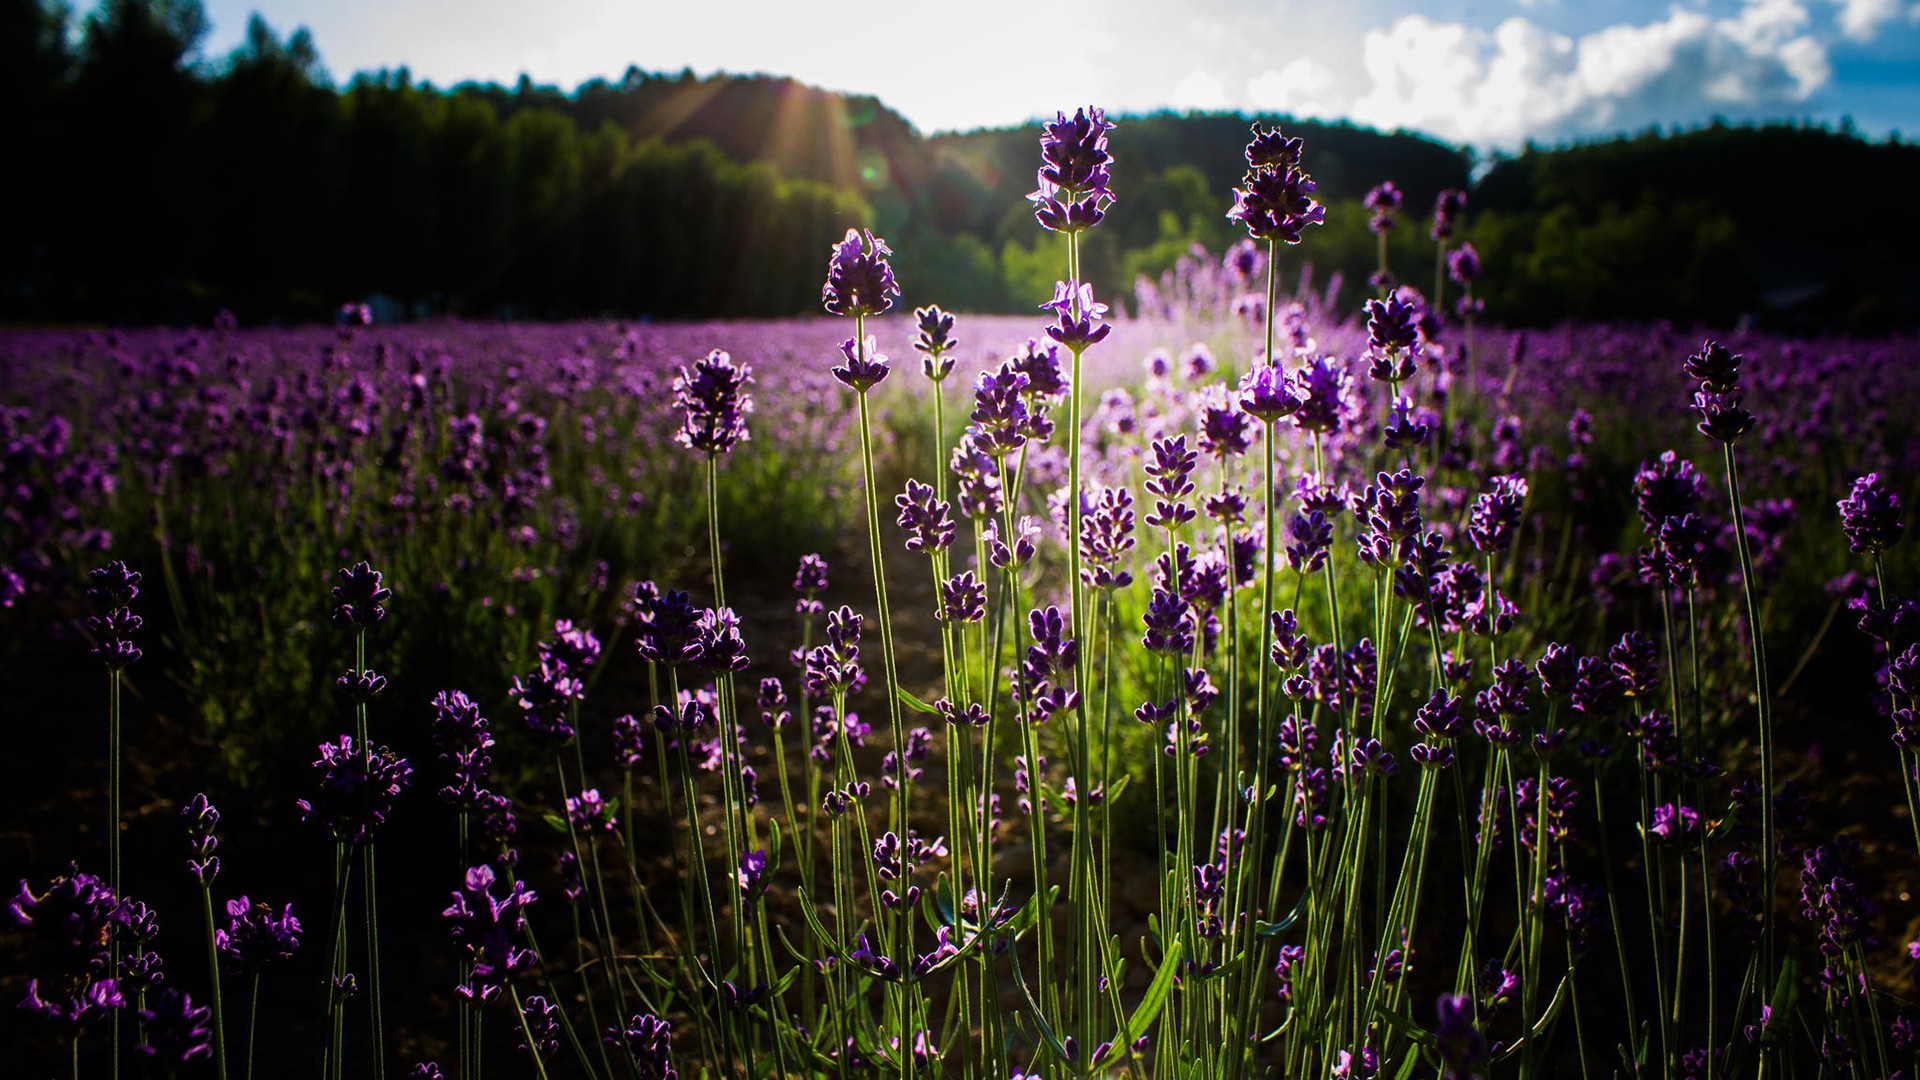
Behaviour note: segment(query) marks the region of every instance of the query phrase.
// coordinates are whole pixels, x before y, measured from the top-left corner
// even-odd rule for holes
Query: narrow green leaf
[[[1127,1041],[1132,1043],[1148,1033],[1171,992],[1183,950],[1183,941],[1177,934],[1166,949],[1166,954],[1140,1003],[1127,1021]]]
[[[939,716],[940,712],[936,707],[922,701],[903,688],[898,688],[896,692],[900,702],[915,711],[925,714]]]

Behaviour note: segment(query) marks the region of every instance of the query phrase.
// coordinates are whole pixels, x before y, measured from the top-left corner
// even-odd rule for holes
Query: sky
[[[283,36],[299,25],[311,29],[331,77],[342,84],[356,72],[403,66],[442,87],[465,81],[515,82],[521,74],[567,90],[594,77],[618,79],[631,63],[652,72],[766,72],[831,89],[876,95],[924,132],[1017,124],[1089,103],[1116,112],[1198,109],[1262,110],[1416,131],[1489,151],[1725,119],[1849,119],[1866,135],[1920,137],[1920,0],[1447,0],[1418,4],[1397,0],[1104,0],[1070,7],[998,0],[851,4],[833,0],[208,0],[207,56],[222,57],[239,42],[250,13],[257,11]]]

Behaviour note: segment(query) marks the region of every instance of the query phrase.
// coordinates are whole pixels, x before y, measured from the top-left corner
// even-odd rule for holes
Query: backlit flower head
[[[1848,497],[1837,503],[1850,548],[1855,554],[1876,554],[1896,545],[1904,534],[1900,498],[1882,481],[1878,473],[1870,473],[1855,480]]]
[[[828,272],[822,295],[825,309],[834,315],[851,316],[878,315],[889,310],[900,291],[887,258],[892,254],[885,242],[869,230],[849,229],[841,241],[833,245]]]
[[[1324,208],[1312,198],[1317,185],[1301,167],[1301,139],[1284,137],[1278,127],[1262,131],[1256,124],[1246,151],[1249,168],[1239,188],[1234,189],[1234,203],[1226,217],[1244,225],[1253,238],[1298,245],[1305,226],[1324,223]]]
[[[733,364],[729,353],[716,349],[690,367],[682,365],[672,385],[674,407],[682,411],[682,423],[674,439],[685,447],[713,454],[723,453],[749,438],[745,417],[753,411],[753,400],[745,388],[753,381],[750,366]]]
[[[1079,109],[1070,120],[1063,112],[1056,114],[1056,120],[1044,126],[1041,141],[1042,164],[1038,172],[1036,190],[1028,195],[1038,222],[1049,231],[1078,232],[1099,224],[1107,207],[1115,200],[1110,187],[1112,158],[1107,148],[1107,133],[1114,128],[1100,108]]]

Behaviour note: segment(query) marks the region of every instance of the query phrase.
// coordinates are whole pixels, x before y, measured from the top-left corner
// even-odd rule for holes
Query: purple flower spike
[[[211,1011],[205,1007],[196,1007],[185,991],[169,988],[162,991],[154,1007],[139,1012],[144,1040],[138,1048],[141,1054],[168,1068],[179,1067],[211,1056],[211,1032],[207,1024]]]
[[[522,1049],[544,1057],[558,1054],[560,1050],[561,1028],[558,1006],[539,994],[525,998],[522,1010],[525,1026],[520,1045]]]
[[[1476,1027],[1474,1001],[1469,995],[1442,994],[1436,1005],[1437,1021],[1433,1032],[1444,1067],[1443,1080],[1476,1080],[1480,1075],[1478,1067],[1486,1052],[1485,1040]]]
[[[909,479],[905,493],[896,497],[895,502],[901,511],[896,522],[910,533],[906,546],[909,551],[932,556],[952,546],[956,531],[950,504],[935,498],[933,486]]]
[[[129,569],[124,562],[116,560],[89,572],[89,587],[86,595],[91,606],[100,611],[129,607],[138,594],[142,575]]]
[[[1392,182],[1386,181],[1370,190],[1363,200],[1363,206],[1371,212],[1369,230],[1377,234],[1383,234],[1392,230],[1396,223],[1395,214],[1403,203],[1403,195]]]
[[[495,897],[491,892],[496,876],[491,868],[483,865],[468,869],[451,905],[443,911],[456,944],[474,962],[469,981],[455,989],[462,997],[484,1003],[498,996],[512,972],[529,966],[535,959],[533,952],[516,944],[525,927],[525,910],[537,897],[517,879],[505,897]]]
[[[836,380],[859,393],[865,393],[885,379],[891,373],[887,357],[877,352],[877,343],[874,337],[868,335],[863,344],[849,337],[838,345],[847,362],[831,368],[831,373]]]
[[[942,583],[940,591],[941,601],[936,614],[941,621],[970,623],[976,623],[985,619],[986,587],[971,571],[966,571]]]
[[[614,831],[617,826],[616,804],[605,799],[597,789],[589,788],[565,801],[568,822],[576,830],[586,833]]]
[[[1436,243],[1451,240],[1460,218],[1464,215],[1467,204],[1466,192],[1456,189],[1445,189],[1438,194],[1434,207],[1430,236]]]
[[[667,1021],[649,1014],[639,1014],[632,1017],[623,1028],[610,1029],[605,1040],[608,1044],[620,1047],[625,1050],[638,1070],[639,1080],[677,1080],[678,1075],[671,1062],[672,1025]]]
[[[922,363],[923,373],[931,380],[939,384],[951,373],[955,365],[955,359],[948,355],[959,344],[952,336],[955,317],[934,304],[914,311],[918,336],[913,347],[923,354]]]
[[[1396,385],[1408,379],[1416,372],[1415,358],[1419,353],[1420,336],[1413,305],[1394,295],[1385,300],[1369,300],[1365,307],[1368,318],[1369,342],[1371,347],[1369,373],[1373,379]]]
[[[1850,548],[1856,554],[1876,555],[1898,544],[1904,533],[1900,497],[1883,483],[1878,473],[1870,473],[1854,481],[1849,497],[1837,503]]]
[[[1253,238],[1298,245],[1305,227],[1324,223],[1324,208],[1312,198],[1317,185],[1300,167],[1302,139],[1284,137],[1277,127],[1263,131],[1256,125],[1245,153],[1250,167],[1243,179],[1243,187],[1234,189],[1234,203],[1226,217],[1244,225]]]
[[[292,912],[291,904],[285,905],[277,914],[271,905],[263,902],[255,903],[243,896],[225,903],[228,927],[215,933],[218,954],[231,970],[256,973],[265,966],[290,959],[298,947],[301,925]]]
[[[1054,299],[1039,306],[1043,309],[1055,311],[1057,322],[1046,330],[1047,335],[1054,341],[1077,353],[1106,338],[1112,329],[1101,321],[1109,309],[1108,305],[1095,302],[1091,284],[1061,281],[1056,283]]]
[[[372,569],[368,562],[363,561],[337,571],[341,583],[331,591],[337,606],[333,615],[336,622],[356,631],[364,630],[380,622],[385,616],[384,602],[391,598],[393,592],[382,585],[382,574]]]
[[[121,906],[113,891],[101,879],[70,865],[66,874],[53,880],[43,894],[35,895],[23,879],[8,906],[11,924],[26,931],[36,971],[56,971],[64,975],[80,976],[106,967],[110,955],[107,946],[110,927]]]
[[[735,876],[744,904],[751,905],[758,901],[771,883],[768,876],[768,855],[763,849],[743,853]]]
[[[215,831],[221,815],[204,794],[196,794],[182,810],[182,817],[186,821],[189,841],[189,869],[201,885],[209,886],[218,875],[220,866],[218,857],[214,854],[220,844]]]
[[[1240,407],[1247,414],[1267,425],[1298,411],[1302,403],[1295,395],[1285,372],[1276,365],[1261,365],[1243,375],[1239,383]]]
[[[1112,158],[1107,148],[1107,133],[1116,126],[1106,120],[1103,109],[1079,109],[1071,119],[1059,111],[1054,122],[1044,125],[1041,141],[1042,165],[1038,173],[1036,190],[1028,195],[1039,225],[1051,231],[1078,232],[1099,225],[1108,206],[1115,201],[1110,188]]]
[[[751,368],[745,365],[734,366],[727,352],[716,349],[690,368],[682,366],[672,385],[674,407],[682,411],[683,422],[674,439],[683,446],[713,455],[729,451],[738,443],[749,438],[745,417],[753,411],[753,402],[745,387],[752,382]]]
[[[90,572],[86,599],[93,614],[87,618],[87,629],[99,639],[91,653],[112,671],[118,672],[141,658],[142,652],[131,641],[131,636],[141,628],[143,620],[131,612],[130,605],[139,593],[140,574],[129,569],[125,563],[116,560]]]
[[[1462,243],[1459,248],[1449,253],[1447,257],[1448,272],[1452,280],[1463,285],[1470,285],[1480,277],[1481,265],[1477,251],[1471,243]]]
[[[822,298],[826,311],[839,316],[864,316],[881,314],[889,310],[900,291],[887,258],[892,254],[884,242],[869,230],[849,229],[842,241],[834,245]]]
[[[310,799],[296,800],[305,821],[321,823],[337,839],[352,844],[369,843],[387,818],[410,780],[412,769],[408,762],[384,747],[365,752],[350,735],[340,735],[337,741],[321,743],[314,767],[321,772],[320,790]]]
[[[1302,403],[1293,415],[1294,423],[1300,430],[1323,433],[1335,431],[1354,408],[1354,378],[1339,361],[1331,357],[1319,357],[1292,374],[1293,394]]]

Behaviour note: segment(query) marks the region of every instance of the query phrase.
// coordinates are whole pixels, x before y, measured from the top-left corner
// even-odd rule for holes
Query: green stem
[[[1775,963],[1775,885],[1777,877],[1777,859],[1773,799],[1775,783],[1771,699],[1765,643],[1739,485],[1736,455],[1731,441],[1723,444],[1729,494],[1753,661],[1761,760],[1761,787],[1762,848],[1761,857],[1762,929],[1761,939],[1762,987],[1774,985]]]
[[[211,1011],[214,1030],[213,1046],[217,1073],[221,1080],[226,1080],[227,1072],[221,988],[215,922],[210,883],[202,881],[203,909],[206,923],[211,991]]]

